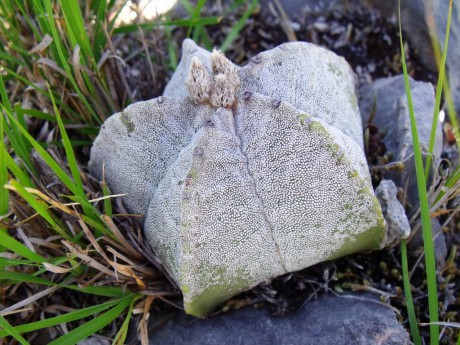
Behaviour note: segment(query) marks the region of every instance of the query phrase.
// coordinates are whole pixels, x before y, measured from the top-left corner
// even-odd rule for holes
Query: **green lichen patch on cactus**
[[[332,253],[328,259],[328,260],[332,260],[351,254],[361,251],[380,248],[382,247],[382,243],[384,243],[386,237],[385,232],[382,232],[382,228],[386,228],[386,223],[381,223],[377,226],[373,227],[369,229],[364,233],[359,234],[355,237],[346,241],[338,251]]]
[[[122,113],[121,117],[120,117],[122,122],[125,126],[128,132],[128,133],[132,133],[134,131],[135,127],[135,126],[131,121],[129,118],[129,117]]]
[[[240,292],[288,272],[292,272],[325,260],[329,260],[358,251],[379,248],[386,234],[386,227],[378,202],[374,196],[362,143],[360,118],[347,91],[353,87],[352,73],[343,59],[321,48],[305,43],[291,43],[260,54],[243,68],[235,66],[218,52],[208,53],[189,40],[184,43],[184,55],[162,98],[136,104],[113,116],[106,122],[92,149],[90,169],[95,176],[102,177],[102,161],[106,163],[106,179],[114,193],[130,193],[124,202],[130,211],[145,215],[144,228],[146,239],[184,294],[185,312],[198,316],[206,315],[220,303]],[[126,126],[127,117],[132,125]]]
[[[211,263],[207,264],[211,267],[211,271],[217,272],[217,275],[221,274],[219,284],[214,285],[210,283],[206,290],[206,293],[202,293],[196,296],[191,296],[192,289],[187,285],[182,285],[181,289],[186,297],[184,299],[184,309],[188,311],[188,313],[199,317],[205,316],[209,313],[219,304],[228,300],[229,296],[233,296],[247,289],[247,286],[254,283],[245,279],[246,273],[241,271],[234,277],[225,277],[225,267],[212,267]],[[199,279],[201,275],[195,271],[195,276]]]

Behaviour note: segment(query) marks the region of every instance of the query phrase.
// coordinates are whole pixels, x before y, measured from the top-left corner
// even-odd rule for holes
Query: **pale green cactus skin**
[[[380,248],[385,241],[386,227],[379,204],[374,195],[362,146],[362,127],[353,87],[353,77],[347,62],[332,53],[308,43],[288,43],[259,55],[243,68],[235,67],[241,86],[231,107],[217,107],[192,101],[184,84],[193,57],[197,57],[211,74],[210,53],[198,47],[191,40],[185,40],[182,60],[163,97],[134,104],[107,120],[93,146],[89,168],[95,176],[101,177],[104,161],[106,180],[114,193],[128,193],[124,200],[129,211],[146,215],[144,229],[146,238],[184,294],[184,305],[187,313],[203,317],[220,303],[241,292],[280,275],[358,251]]]

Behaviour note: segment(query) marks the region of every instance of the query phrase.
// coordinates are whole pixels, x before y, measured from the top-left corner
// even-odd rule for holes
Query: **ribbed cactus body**
[[[331,52],[307,43],[288,43],[254,57],[244,68],[226,64],[223,55],[214,56],[187,40],[184,44],[182,60],[162,98],[135,104],[107,120],[93,146],[90,167],[94,175],[101,176],[104,161],[107,182],[114,193],[129,193],[124,202],[130,211],[145,215],[144,230],[147,240],[183,292],[186,312],[202,317],[222,302],[238,293],[277,276],[358,251],[380,247],[386,234],[386,225],[372,188],[362,145],[362,126],[354,92],[353,77],[348,64]],[[193,84],[202,79],[207,85]]]

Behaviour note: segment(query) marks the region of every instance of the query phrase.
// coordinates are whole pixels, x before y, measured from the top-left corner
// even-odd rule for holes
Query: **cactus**
[[[184,40],[182,59],[162,97],[134,104],[107,120],[93,146],[89,166],[91,172],[100,179],[104,164],[106,180],[114,193],[129,193],[123,200],[129,211],[145,215],[144,232],[147,240],[183,293],[185,312],[197,316],[206,315],[220,303],[241,292],[280,275],[358,251],[380,248],[385,241],[386,227],[379,204],[373,192],[363,147],[361,120],[354,90],[353,74],[345,60],[326,50],[307,43],[287,43],[256,56],[244,67],[235,66],[218,51],[211,53],[196,46],[192,40]]]

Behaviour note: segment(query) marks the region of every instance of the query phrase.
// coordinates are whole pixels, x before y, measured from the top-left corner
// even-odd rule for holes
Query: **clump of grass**
[[[47,88],[48,84],[64,119],[76,123],[84,123],[88,125],[100,124],[108,114],[120,109],[128,99],[129,93],[126,82],[118,67],[119,61],[113,58],[114,52],[107,48],[110,37],[109,31],[114,22],[107,22],[106,15],[109,9],[105,1],[93,1],[91,6],[81,9],[78,1],[28,1],[6,0],[0,6],[0,16],[5,19],[0,27],[2,70],[7,72],[4,82],[14,81],[16,101],[25,102],[19,90],[27,88],[32,97],[27,97],[27,108],[36,110],[22,114],[50,120],[54,117],[47,116],[47,110],[51,108],[50,97]]]
[[[161,286],[160,271],[153,255],[143,241],[138,224],[128,216],[121,206],[115,206],[116,214],[106,201],[111,196],[102,196],[98,181],[92,181],[76,161],[71,144],[50,90],[50,96],[65,150],[44,149],[27,131],[10,111],[9,99],[4,99],[3,111],[7,117],[1,117],[2,126],[13,126],[18,130],[24,142],[34,149],[29,159],[37,174],[30,174],[14,160],[6,146],[1,153],[10,174],[2,182],[4,191],[11,191],[9,195],[12,215],[2,219],[0,235],[2,250],[0,257],[0,285],[7,300],[18,294],[24,298],[0,311],[1,338],[10,335],[23,344],[27,344],[22,334],[74,321],[74,328],[49,343],[76,343],[113,322],[123,313],[128,313],[115,338],[123,344],[132,309],[145,303],[146,296],[161,296],[172,293],[167,286]],[[74,290],[84,294],[93,294],[104,298],[95,305],[41,320],[36,319],[37,310],[34,304],[41,305],[46,311],[46,303],[43,299],[61,289]],[[13,327],[7,319],[14,319],[19,326]],[[4,84],[0,82],[0,91],[5,94]],[[91,315],[96,315],[92,320],[82,323]],[[148,320],[145,314],[142,320]]]
[[[430,330],[430,344],[435,345],[439,344],[440,340],[439,326],[440,326],[438,309],[440,305],[438,298],[438,275],[435,262],[433,238],[431,223],[432,214],[439,213],[441,206],[445,206],[449,200],[453,199],[460,194],[460,171],[458,165],[442,184],[438,183],[438,188],[429,188],[428,184],[432,170],[432,157],[440,107],[441,96],[443,92],[446,56],[448,47],[450,27],[452,12],[452,1],[450,1],[444,50],[439,68],[439,74],[430,140],[425,167],[424,169],[422,155],[418,138],[418,134],[406,64],[400,17],[400,6],[398,1],[398,9],[400,33],[401,60],[403,69],[408,106],[409,110],[415,162],[417,183],[420,203],[420,213],[423,236],[425,264],[428,293],[429,316],[430,320],[429,324]],[[402,263],[407,310],[409,317],[411,333],[415,345],[422,345],[422,340],[419,332],[417,318],[413,304],[407,258],[406,240],[402,240],[401,247]],[[454,120],[454,133],[458,134],[458,126]],[[459,209],[446,211],[451,212],[453,216]],[[427,187],[431,192],[431,201],[427,192]],[[445,324],[455,327],[453,323],[446,322]],[[437,47],[437,41],[433,45]],[[449,89],[445,90],[449,95]],[[460,335],[457,341],[460,342]]]

